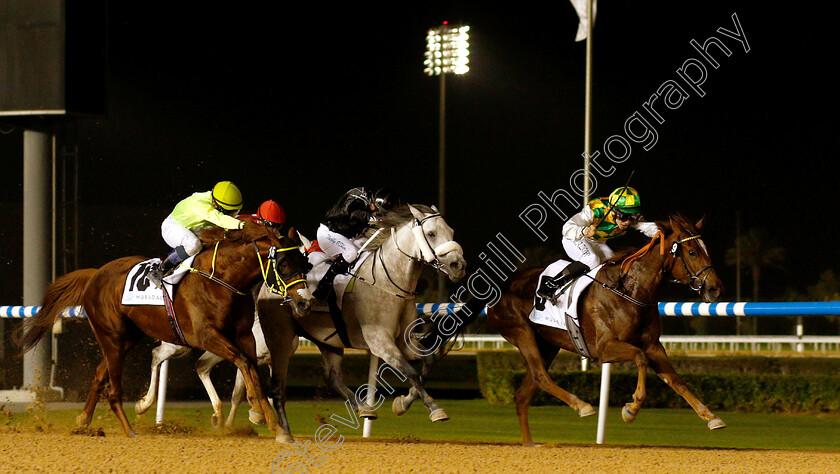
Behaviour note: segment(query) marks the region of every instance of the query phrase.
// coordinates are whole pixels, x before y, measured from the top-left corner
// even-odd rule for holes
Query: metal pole
[[[164,360],[161,364],[159,371],[159,376],[156,413],[156,421],[155,419],[156,426],[162,425],[164,421],[164,413],[166,401],[166,397],[168,377],[168,368],[169,360]]]
[[[610,380],[610,363],[603,363],[602,368],[600,394],[598,420],[596,439],[596,444],[603,444],[604,440],[605,428],[608,404]]]
[[[591,106],[592,84],[592,40],[593,36],[592,13],[592,0],[587,0],[587,28],[586,51],[585,106],[585,124],[584,145],[586,158],[584,160],[584,188],[583,205],[586,206],[591,199],[590,178],[590,162],[589,158],[591,149]]]
[[[438,179],[439,183],[438,192],[438,209],[442,214],[445,213],[445,130],[446,106],[445,81],[446,73],[442,71],[440,75],[440,95],[439,118],[439,168]],[[439,302],[447,301],[445,276],[442,273],[438,273],[437,292],[437,298]]]
[[[370,387],[367,392],[366,397],[366,401],[367,407],[374,407],[376,400],[376,390],[377,381],[376,376],[379,366],[379,358],[371,353],[370,355],[368,383]],[[364,417],[363,433],[363,437],[368,438],[371,436],[373,420],[372,418]]]
[[[51,217],[50,201],[51,177],[51,133],[24,130],[23,201],[23,306],[39,306],[49,283],[51,265],[50,261]],[[23,357],[23,388],[35,390],[43,390],[49,385],[50,339],[44,338]]]

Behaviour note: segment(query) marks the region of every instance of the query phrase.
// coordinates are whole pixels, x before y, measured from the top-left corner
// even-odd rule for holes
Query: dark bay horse
[[[265,277],[264,267],[271,261],[298,314],[307,314],[310,303],[304,274],[308,266],[307,260],[298,250],[299,242],[293,228],[285,236],[281,231],[247,221],[243,230],[226,232],[218,228],[203,231],[200,235],[206,250],[194,259],[193,268],[212,278],[188,273],[180,283],[173,301],[178,324],[187,345],[213,353],[235,364],[244,375],[249,401],[263,409],[268,426],[280,441],[287,441],[262,387],[257,373],[255,341],[252,331],[255,305],[249,290]],[[49,329],[60,312],[68,306],[82,305],[104,357],[97,368],[83,412],[77,419],[78,425],[87,426],[90,422],[100,393],[108,381],[108,400],[126,435],[135,436],[122,407],[122,372],[125,355],[145,334],[161,341],[177,343],[175,330],[162,306],[127,306],[120,303],[128,271],[137,263],[143,261],[144,257],[125,257],[110,262],[99,269],[79,270],[60,277],[48,287],[41,309],[35,316],[27,320],[19,342],[24,351],[30,349]]]
[[[603,363],[634,361],[638,367],[638,383],[632,401],[623,407],[622,416],[625,422],[632,422],[639,411],[646,394],[645,381],[647,366],[651,367],[662,380],[686,400],[701,418],[708,422],[709,429],[725,428],[726,424],[694,396],[675,372],[660,341],[661,327],[656,303],[661,283],[669,277],[698,291],[706,302],[715,302],[722,292],[722,283],[712,266],[708,252],[700,237],[703,220],[693,224],[680,215],[670,217],[669,222],[659,224],[660,232],[649,244],[625,259],[618,257],[606,265],[597,273],[595,282],[581,295],[578,305],[581,329],[589,352],[594,359]],[[595,410],[587,403],[553,383],[547,372],[548,367],[561,349],[577,352],[568,331],[533,323],[529,319],[539,276],[543,268],[518,271],[510,278],[510,284],[497,304],[487,310],[487,316],[492,326],[506,339],[517,347],[525,360],[528,373],[515,394],[515,402],[523,444],[533,445],[528,422],[528,409],[534,393],[539,388],[562,400],[583,416],[594,414]],[[636,302],[628,299],[598,283],[605,283]]]

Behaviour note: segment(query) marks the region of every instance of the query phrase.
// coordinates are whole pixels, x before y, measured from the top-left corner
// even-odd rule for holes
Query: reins
[[[614,287],[600,281],[586,274],[595,282],[619,296],[641,307],[648,307],[655,306],[655,303],[645,303],[640,301],[617,289],[622,278],[628,274],[631,264],[648,254],[659,240],[659,252],[663,259],[663,266],[660,270],[664,270],[664,264],[665,248],[666,240],[664,235],[660,230],[647,244],[631,255],[627,256],[621,263],[620,270],[621,270],[618,281]],[[690,280],[686,285],[693,290],[699,292],[702,288],[713,266],[710,264],[705,267],[696,273],[692,272],[689,268],[684,256],[680,250],[683,243],[694,239],[698,239],[702,236],[698,234],[674,241],[669,252],[675,258],[679,257]],[[700,282],[696,288],[693,283],[696,281]],[[673,281],[679,283],[684,283],[674,278]],[[705,275],[702,279],[699,277],[705,273]]]
[[[298,283],[307,281],[305,279],[299,278],[287,284],[280,276],[276,268],[276,258],[277,252],[284,252],[292,250],[297,250],[297,247],[290,247],[278,249],[272,246],[269,250],[268,261],[264,267],[259,249],[255,241],[252,241],[258,260],[260,267],[260,273],[268,289],[272,292],[283,296],[286,301],[288,298],[288,288]],[[197,274],[224,287],[234,293],[243,296],[246,294],[219,278],[215,277],[216,263],[216,258],[221,241],[216,241],[211,262],[211,272],[208,273],[190,266],[179,264],[191,273]],[[272,285],[268,283],[268,273],[272,267],[279,285]],[[232,241],[239,240],[241,235],[234,239],[227,239]]]
[[[433,249],[423,231],[422,225],[425,221],[437,217],[441,217],[441,213],[434,213],[419,219],[415,218],[411,225],[411,231],[414,236],[420,250],[422,258],[415,257],[402,250],[396,240],[396,231],[394,227],[390,227],[391,234],[390,238],[395,248],[404,256],[414,262],[430,266],[438,271],[443,271],[443,266],[438,259],[438,252],[445,250],[444,255],[459,245],[453,241],[447,242]],[[372,282],[369,281],[357,274],[353,274],[357,279],[388,294],[402,299],[411,300],[417,296],[419,292],[406,290],[395,282],[388,271],[380,246],[374,252],[371,268]],[[377,254],[383,270],[389,283],[403,293],[403,295],[389,291],[376,285],[376,264]]]

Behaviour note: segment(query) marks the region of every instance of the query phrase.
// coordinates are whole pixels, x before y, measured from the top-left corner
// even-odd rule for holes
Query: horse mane
[[[695,227],[694,223],[682,214],[678,212],[670,216],[670,219],[677,223],[687,231],[695,235],[699,233]],[[633,247],[620,250],[615,252],[615,255],[609,259],[605,260],[605,263],[613,264],[620,263],[628,256],[641,249],[643,245],[637,248]],[[659,221],[654,221],[661,232],[667,237],[672,233],[672,229],[669,220],[661,220]]]
[[[398,227],[414,219],[414,217],[408,204],[402,204],[382,214],[377,221],[373,222],[371,226],[363,234],[369,238],[379,229],[384,229],[368,243],[366,250],[375,250],[379,248],[391,237],[389,229]],[[424,214],[433,214],[437,212],[429,206],[417,204],[410,205]]]
[[[237,239],[246,242],[251,242],[268,235],[268,229],[263,225],[255,222],[250,219],[245,219],[243,229],[239,230],[228,230],[215,226],[201,229],[195,232],[205,248],[216,243],[217,241]]]

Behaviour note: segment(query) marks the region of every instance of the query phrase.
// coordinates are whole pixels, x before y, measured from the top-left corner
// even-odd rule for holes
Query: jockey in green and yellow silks
[[[572,279],[597,266],[614,255],[606,241],[624,234],[631,227],[652,238],[659,231],[656,223],[644,221],[640,213],[641,201],[638,193],[633,187],[622,187],[612,192],[609,197],[592,200],[579,212],[570,218],[563,226],[563,247],[570,259],[579,263],[571,265],[565,270],[552,278],[542,278],[536,294],[544,298],[551,298],[556,290]]]

